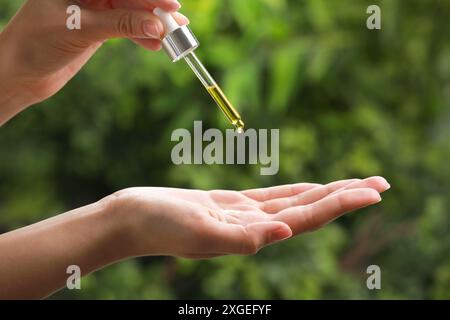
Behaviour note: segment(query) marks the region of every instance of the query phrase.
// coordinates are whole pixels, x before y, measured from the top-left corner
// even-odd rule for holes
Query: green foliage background
[[[252,257],[228,257],[207,261],[196,261],[168,258],[146,258],[130,260],[107,268],[83,279],[81,291],[62,291],[53,297],[67,299],[90,298],[258,298],[308,299],[323,298],[450,298],[450,165],[450,41],[450,2],[423,0],[227,0],[185,0],[183,11],[192,21],[191,26],[203,44],[197,52],[243,115],[247,125],[256,128],[281,128],[280,173],[273,177],[262,177],[255,166],[173,166],[170,160],[172,130],[182,127],[192,129],[194,120],[204,120],[204,126],[227,128],[226,122],[185,63],[172,64],[163,53],[151,53],[122,40],[108,42],[77,77],[56,96],[16,117],[0,130],[0,232],[5,232],[89,203],[120,189],[131,186],[160,186],[239,189],[307,181],[324,183],[342,178],[383,175],[392,183],[392,190],[385,194],[382,204],[345,217],[321,230],[266,249]],[[366,289],[366,267],[373,263],[382,268],[382,290],[374,292]],[[379,4],[382,9],[382,31],[369,31],[365,26],[369,4]],[[1,0],[0,5],[0,25],[4,25],[23,1]]]

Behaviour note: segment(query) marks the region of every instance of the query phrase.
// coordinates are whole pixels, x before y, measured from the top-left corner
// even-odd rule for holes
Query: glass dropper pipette
[[[244,128],[244,123],[241,118],[239,114],[233,106],[207,70],[198,58],[194,52],[190,52],[184,59],[194,72],[208,92],[225,115],[238,132],[243,132]]]
[[[198,48],[199,43],[192,31],[186,26],[179,26],[171,14],[170,14],[158,8],[153,11],[162,21],[165,25],[166,30],[166,34],[162,42],[164,48],[171,59],[174,62],[184,59],[199,79],[226,117],[239,133],[244,131],[244,124],[240,115],[230,102],[211,75],[193,51]]]

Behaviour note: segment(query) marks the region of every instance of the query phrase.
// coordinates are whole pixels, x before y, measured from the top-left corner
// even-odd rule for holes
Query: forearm
[[[83,276],[102,267],[127,257],[128,248],[126,224],[113,211],[108,209],[108,201],[103,201],[64,214],[21,229],[0,235],[0,299],[28,299],[43,298],[65,286],[68,275],[66,272],[69,265],[79,265]]]

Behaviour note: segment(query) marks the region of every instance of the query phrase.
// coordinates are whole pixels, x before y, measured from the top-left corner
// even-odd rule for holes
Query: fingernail
[[[162,29],[160,25],[159,27],[159,24],[155,22],[150,20],[146,20],[143,24],[143,28],[144,34],[150,38],[157,39],[161,39]]]
[[[188,25],[190,22],[190,20],[184,15],[178,12],[174,12],[173,15],[174,17],[180,25]]]
[[[174,5],[174,10],[177,10],[181,8],[181,3],[179,1],[175,0],[171,0],[170,2]]]
[[[285,228],[278,228],[271,232],[270,237],[271,242],[280,241],[290,238],[293,235]]]
[[[180,9],[182,5],[181,4],[179,1],[175,0],[166,0],[164,6],[164,10],[169,11],[176,11]],[[146,0],[150,3],[148,4],[154,6],[154,0]]]
[[[384,188],[383,192],[388,190],[392,187],[391,186],[387,181],[385,178],[381,177],[383,181],[383,190]]]
[[[378,203],[382,201],[382,198],[380,194],[378,194],[376,198],[375,203]]]

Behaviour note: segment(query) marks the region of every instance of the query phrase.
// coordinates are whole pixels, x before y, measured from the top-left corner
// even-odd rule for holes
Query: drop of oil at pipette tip
[[[236,130],[236,132],[239,134],[243,134],[244,132],[244,130],[245,126],[243,121],[241,120],[237,120],[239,121],[235,124]]]

